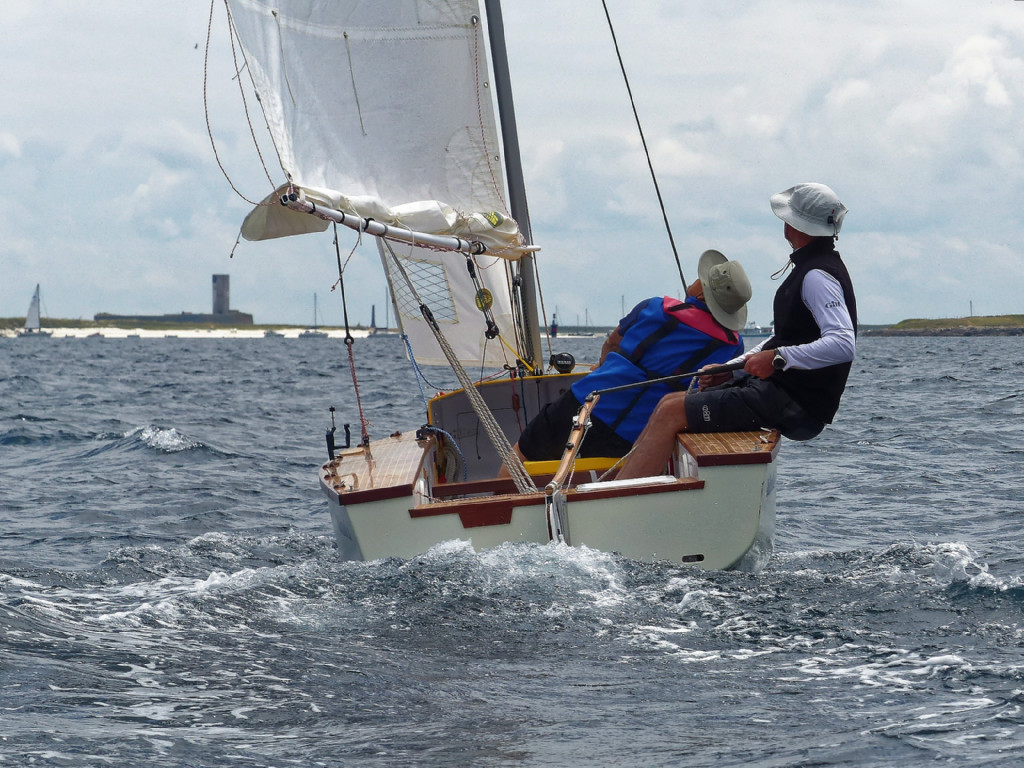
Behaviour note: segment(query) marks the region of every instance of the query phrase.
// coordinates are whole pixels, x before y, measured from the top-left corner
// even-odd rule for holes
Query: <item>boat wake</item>
[[[328,723],[388,722],[389,736],[415,747],[422,722],[501,733],[493,708],[544,717],[544,698],[601,696],[604,707],[629,721],[634,686],[643,685],[645,706],[669,708],[680,701],[729,701],[729,716],[739,723],[760,723],[778,697],[841,698],[850,733],[868,734],[932,753],[952,748],[967,727],[1004,748],[1024,744],[1004,727],[1019,711],[1024,668],[1013,654],[1001,659],[972,649],[971,632],[1006,632],[994,624],[1019,612],[1019,581],[994,577],[972,551],[960,544],[905,545],[874,551],[781,554],[765,574],[704,571],[676,564],[639,562],[582,547],[511,543],[477,553],[464,541],[445,542],[410,560],[342,561],[326,536],[288,534],[262,537],[208,533],[177,547],[137,546],[117,548],[97,569],[73,574],[44,570],[0,574],[9,651],[38,661],[31,681],[12,669],[6,698],[13,738],[27,738],[39,724],[29,716],[43,703],[53,713],[72,707],[79,718],[100,717],[125,750],[145,753],[154,737],[173,740],[198,728],[237,735],[286,730],[310,745],[332,733]],[[697,728],[722,715],[721,707],[691,712]],[[1017,611],[992,605],[1001,600],[1017,601]],[[278,747],[265,739],[258,749],[273,755]],[[901,704],[910,695],[920,704],[911,710]]]

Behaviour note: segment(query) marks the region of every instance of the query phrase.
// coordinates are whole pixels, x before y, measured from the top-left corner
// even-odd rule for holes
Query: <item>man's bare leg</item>
[[[497,477],[500,478],[510,478],[510,473],[505,463],[501,463]],[[526,457],[522,454],[517,441],[512,447],[513,451],[523,462],[527,461]]]
[[[652,476],[661,473],[671,455],[677,433],[686,430],[687,422],[684,404],[686,392],[666,394],[657,405],[646,426],[634,445],[634,449],[617,475],[615,479],[627,479]]]

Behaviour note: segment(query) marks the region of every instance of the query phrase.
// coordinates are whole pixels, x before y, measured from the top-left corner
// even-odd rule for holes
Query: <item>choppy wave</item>
[[[202,447],[202,443],[187,437],[174,428],[162,428],[149,425],[135,429],[124,436],[128,438],[137,437],[142,444],[166,453],[174,453]]]
[[[841,702],[850,744],[865,734],[909,743],[924,754],[939,755],[971,734],[1010,750],[1024,747],[1020,733],[1005,726],[1019,717],[1024,668],[1016,654],[1000,659],[976,649],[970,639],[976,618],[954,592],[957,587],[1007,592],[1019,588],[1015,579],[996,579],[963,544],[901,545],[876,552],[788,554],[769,574],[707,573],[674,565],[640,563],[584,548],[511,544],[478,553],[465,542],[447,542],[411,560],[340,562],[326,537],[306,536],[246,537],[211,532],[178,547],[127,547],[68,584],[52,573],[1,577],[9,650],[51,660],[50,684],[35,693],[14,682],[18,712],[71,700],[79,714],[112,723],[130,752],[153,754],[152,738],[176,742],[183,730],[225,728],[266,755],[288,753],[251,729],[297,729],[288,742],[305,750],[333,731],[330,722],[364,723],[370,741],[387,740],[382,723],[395,718],[451,736],[468,728],[490,742],[506,732],[491,706],[531,711],[530,699],[556,687],[565,697],[643,687],[645,703],[670,724],[682,689],[687,700],[718,701],[741,679],[731,717],[775,720],[765,696]],[[445,753],[436,738],[418,739],[398,725],[405,746],[384,750],[391,760],[409,759],[410,744],[429,744]],[[1001,628],[988,616],[988,633],[1017,633],[1016,619],[1003,614]],[[780,736],[761,734],[775,755],[796,755]],[[334,745],[339,755],[366,756],[365,747]],[[693,755],[703,754],[695,739],[684,739]],[[466,695],[480,697],[481,708],[467,705]],[[637,718],[614,707],[627,725]],[[118,724],[133,724],[130,737]]]
[[[837,422],[815,441],[782,446],[775,555],[761,574],[708,572],[668,563],[641,563],[581,547],[508,545],[477,553],[464,540],[440,544],[417,558],[357,563],[339,561],[315,476],[330,404],[355,413],[355,403],[337,394],[348,372],[299,345],[254,342],[106,346],[102,361],[64,344],[46,382],[2,381],[0,452],[0,763],[72,766],[103,765],[521,765],[766,766],[1016,765],[1024,755],[1023,562],[1017,552],[1021,509],[1011,464],[1024,424],[1015,366],[977,373],[955,363],[968,353],[1002,361],[1019,355],[1006,341],[866,341]],[[375,343],[372,370],[389,376],[361,378],[372,427],[385,434],[420,419],[420,404],[396,383],[402,350]],[[42,419],[62,392],[75,392],[74,411]],[[964,424],[962,410],[983,382],[987,399]]]
[[[86,452],[85,457],[94,457],[107,452],[128,452],[140,450],[152,451],[158,454],[174,454],[186,452],[202,452],[221,453],[202,441],[192,438],[173,427],[162,427],[154,425],[142,425],[124,432],[112,433],[101,433],[91,436],[90,441],[99,444]]]

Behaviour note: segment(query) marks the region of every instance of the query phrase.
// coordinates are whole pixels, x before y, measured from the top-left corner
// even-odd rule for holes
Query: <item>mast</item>
[[[505,40],[500,0],[484,0],[495,80],[499,119],[504,147],[504,154],[511,213],[528,245],[533,244],[519,144]],[[522,311],[524,358],[539,373],[543,367],[540,361],[541,348],[534,253],[527,252],[519,260],[520,284],[512,288],[519,291]]]

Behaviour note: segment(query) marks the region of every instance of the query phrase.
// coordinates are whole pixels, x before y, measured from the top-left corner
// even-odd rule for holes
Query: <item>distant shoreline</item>
[[[295,338],[305,331],[310,330],[309,326],[277,324],[265,324],[241,327],[228,327],[209,324],[169,323],[124,324],[54,318],[48,321],[44,317],[43,330],[57,338],[124,338],[128,337],[155,338],[177,337],[184,338],[262,338],[268,335]],[[1024,315],[1003,315],[959,318],[927,319],[908,319],[892,325],[861,325],[858,332],[862,337],[977,336],[1024,336]],[[603,337],[612,329],[601,327],[584,328],[569,326],[560,329],[559,339],[588,336]],[[17,336],[24,323],[24,318],[0,318],[0,338]],[[376,333],[382,335],[398,333],[395,329],[372,329],[357,325],[349,330],[353,338],[365,338]],[[317,329],[332,338],[345,338],[346,330],[335,326],[322,326]],[[761,337],[766,334],[758,333],[749,338]]]
[[[1017,336],[1024,335],[1024,315],[999,315],[997,316],[976,316],[956,318],[922,319],[906,319],[894,325],[885,326],[861,327],[861,334],[867,336]]]
[[[112,339],[142,338],[147,339],[172,338],[195,339],[213,339],[234,338],[238,339],[287,338],[299,338],[301,334],[311,329],[301,327],[213,328],[180,327],[155,329],[151,328],[82,327],[54,327],[44,326],[43,330],[46,335],[39,338]],[[327,338],[342,339],[346,337],[346,329],[318,327],[318,331],[324,334]],[[19,328],[0,328],[0,338],[18,338]],[[354,338],[366,338],[372,335],[369,329],[361,328],[350,329],[350,335]],[[379,335],[388,335],[382,330]],[[272,331],[271,335],[267,337],[267,331]]]
[[[861,336],[898,337],[941,336],[955,337],[974,336],[1024,336],[1024,326],[994,326],[990,327],[978,326],[959,326],[955,327],[929,328],[874,328],[861,331]]]

